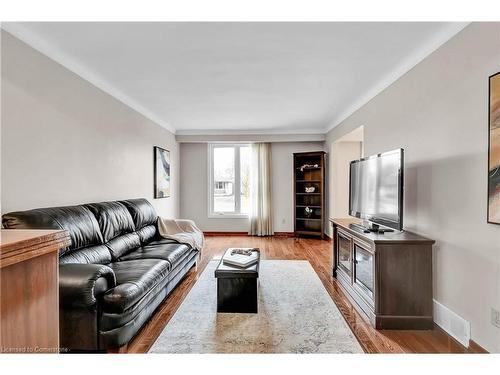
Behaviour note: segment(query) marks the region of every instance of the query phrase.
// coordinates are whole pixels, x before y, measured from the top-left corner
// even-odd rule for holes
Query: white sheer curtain
[[[257,236],[268,236],[274,234],[273,227],[272,202],[271,165],[271,143],[256,143],[251,145],[251,161],[250,168],[251,172],[250,187],[250,194],[251,198],[249,220],[250,218],[250,227],[249,234]]]

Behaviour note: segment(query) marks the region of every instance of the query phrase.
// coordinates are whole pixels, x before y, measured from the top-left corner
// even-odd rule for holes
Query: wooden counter
[[[59,313],[58,280],[58,250],[70,245],[70,238],[67,231],[57,230],[0,230],[0,239],[0,352],[9,353],[57,353],[59,349]]]

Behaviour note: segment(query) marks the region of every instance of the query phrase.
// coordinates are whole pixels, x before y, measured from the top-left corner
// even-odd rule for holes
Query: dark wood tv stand
[[[355,307],[367,316],[371,324],[377,329],[433,329],[432,258],[432,246],[435,241],[410,232],[366,233],[351,224],[359,224],[360,220],[354,219],[330,219],[333,229],[333,274]]]

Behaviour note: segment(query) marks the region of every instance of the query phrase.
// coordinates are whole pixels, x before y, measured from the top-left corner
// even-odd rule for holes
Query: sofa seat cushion
[[[184,259],[191,251],[190,245],[180,244],[171,240],[163,239],[162,240],[154,241],[120,258],[120,260],[156,259],[162,259],[168,261],[171,267],[171,269],[176,267],[178,263]]]
[[[173,289],[186,274],[196,260],[197,250],[192,250],[189,255],[180,262],[177,267],[172,269],[164,280],[158,284],[139,301],[128,309],[120,313],[112,313],[104,311],[101,318],[100,327],[101,332],[114,330],[130,324],[136,320],[143,313],[148,311],[150,315],[157,306]]]
[[[103,308],[105,312],[121,313],[132,306],[137,303],[159,284],[163,282],[169,274],[170,268],[169,262],[159,259],[142,259],[138,260],[133,260],[110,263],[108,266],[114,271],[116,279],[116,287],[105,293],[103,300]]]
[[[77,263],[86,264],[101,264],[106,265],[112,261],[110,252],[108,247],[104,245],[100,245],[96,246],[91,246],[84,248],[79,249],[75,251],[70,252],[60,257],[59,264]]]

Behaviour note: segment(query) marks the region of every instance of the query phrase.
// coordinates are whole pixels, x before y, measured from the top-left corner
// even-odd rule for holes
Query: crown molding
[[[20,23],[2,22],[1,28],[35,49],[108,94],[160,126],[174,134],[180,139],[201,139],[206,138],[211,139],[215,136],[231,138],[235,136],[243,136],[248,139],[253,138],[260,139],[271,136],[274,140],[282,136],[288,136],[293,135],[295,140],[298,135],[306,135],[312,139],[323,137],[330,131],[358,110],[400,78],[437,49],[470,24],[470,22],[456,22],[452,23],[440,33],[436,35],[425,45],[417,50],[396,68],[368,90],[350,105],[347,109],[330,121],[328,127],[316,129],[295,129],[290,131],[281,129],[241,130],[177,130],[170,124],[162,120],[158,116],[112,85],[103,78],[93,73],[87,68],[65,54],[56,47],[46,42],[25,28]]]

